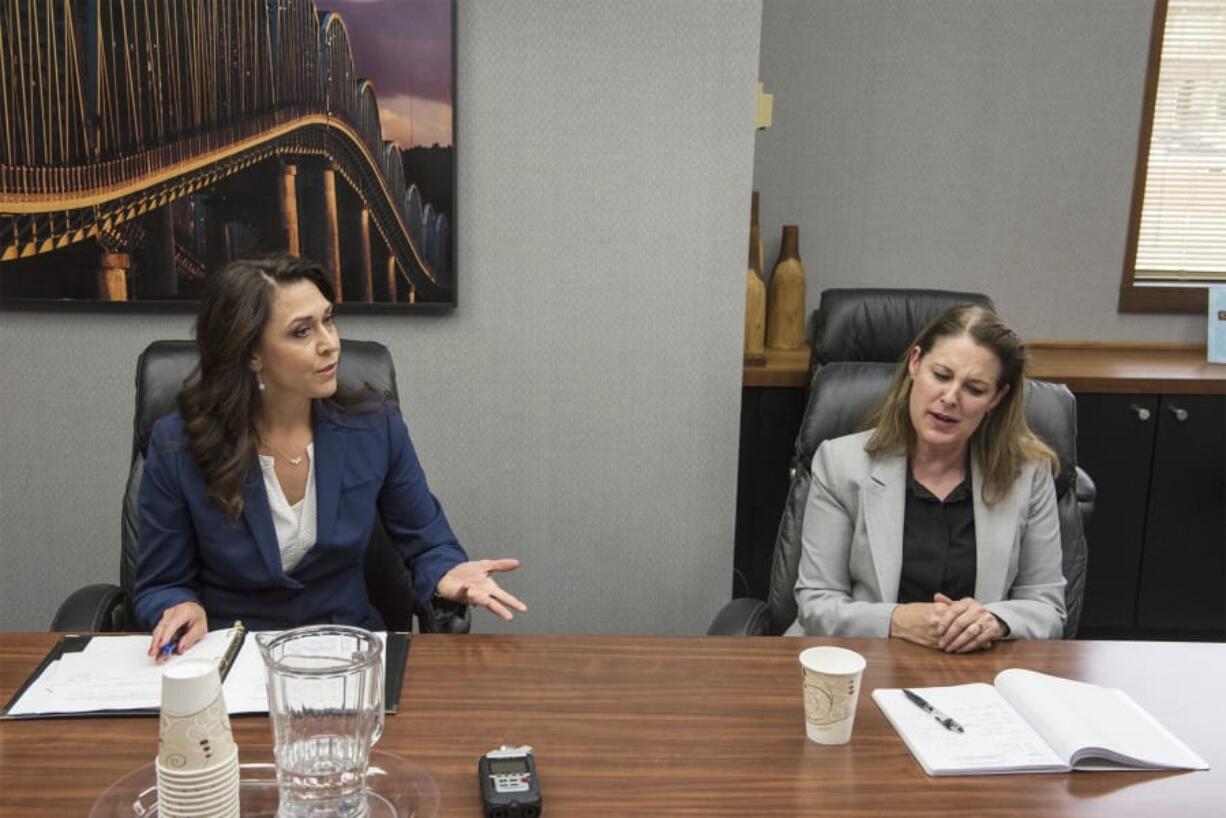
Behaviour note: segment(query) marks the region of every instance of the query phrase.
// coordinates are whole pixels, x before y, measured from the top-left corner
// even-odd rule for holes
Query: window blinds
[[[1166,17],[1137,250],[1135,281],[1157,283],[1226,281],[1226,0],[1169,0]]]

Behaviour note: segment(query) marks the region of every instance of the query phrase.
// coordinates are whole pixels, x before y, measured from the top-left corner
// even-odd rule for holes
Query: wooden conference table
[[[399,714],[388,718],[378,749],[403,756],[431,773],[442,793],[441,816],[481,816],[475,769],[478,756],[502,743],[534,745],[547,816],[1013,816],[1226,816],[1226,643],[1015,642],[975,656],[948,656],[896,640],[829,640],[776,638],[423,635],[413,637]],[[1123,688],[1211,764],[1209,772],[1155,773],[1120,772],[928,778],[867,695],[875,687],[932,686],[991,680],[999,670],[1018,666]],[[151,761],[156,751],[156,719],[133,717],[0,722],[0,816],[84,816],[96,797],[120,776]],[[797,654],[804,646],[834,642],[858,651],[868,658],[853,740],[847,746],[823,747],[805,740]],[[6,701],[55,641],[53,633],[0,633],[0,699]],[[268,717],[248,716],[232,720],[240,749],[271,744]]]

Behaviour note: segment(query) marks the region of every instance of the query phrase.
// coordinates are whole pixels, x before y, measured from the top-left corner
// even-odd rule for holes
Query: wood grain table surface
[[[534,745],[544,797],[544,816],[1029,816],[1224,816],[1226,808],[1226,643],[1015,642],[978,655],[950,656],[895,640],[701,637],[414,635],[398,715],[389,716],[377,749],[397,754],[430,772],[442,793],[441,816],[481,816],[475,764],[479,755],[503,743]],[[1124,689],[1210,763],[1210,772],[1112,772],[931,778],[925,775],[868,695],[875,687],[932,686],[991,680],[999,670],[1023,667]],[[151,762],[156,752],[156,719],[149,717],[0,721],[0,817],[84,816],[98,795],[120,776]],[[827,748],[805,740],[797,653],[809,645],[834,643],[862,652],[868,661],[852,742]],[[54,633],[0,633],[0,699],[6,702],[57,639]],[[235,736],[245,758],[267,753],[271,740],[267,716],[234,717]]]

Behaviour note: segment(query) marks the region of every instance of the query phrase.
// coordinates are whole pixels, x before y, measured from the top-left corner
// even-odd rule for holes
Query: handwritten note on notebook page
[[[1060,772],[1072,770],[1208,769],[1207,763],[1123,691],[1021,669],[1008,669],[997,674],[994,685],[979,684],[917,689],[919,695],[964,726],[965,733],[950,732],[896,689],[877,689],[871,695],[922,767],[929,775],[950,775],[1035,772]]]
[[[872,697],[893,725],[919,763],[929,775],[971,774],[1058,771],[1068,768],[1062,760],[1034,729],[1018,714],[991,684],[974,683],[964,685],[935,688],[914,688],[916,692],[939,710],[955,718],[965,729],[964,734],[947,730],[930,715],[911,702],[898,689],[877,689]]]

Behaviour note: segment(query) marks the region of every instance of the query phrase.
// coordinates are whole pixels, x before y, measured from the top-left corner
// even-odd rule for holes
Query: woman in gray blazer
[[[803,549],[795,591],[799,615],[789,635],[894,636],[951,653],[986,649],[1002,638],[1059,638],[1065,617],[1060,536],[1053,475],[1058,465],[1056,454],[1033,434],[1026,423],[1022,402],[1026,354],[1021,339],[990,310],[970,305],[955,307],[926,326],[901,362],[890,390],[870,422],[872,430],[823,442],[813,457],[811,487],[802,532]]]

